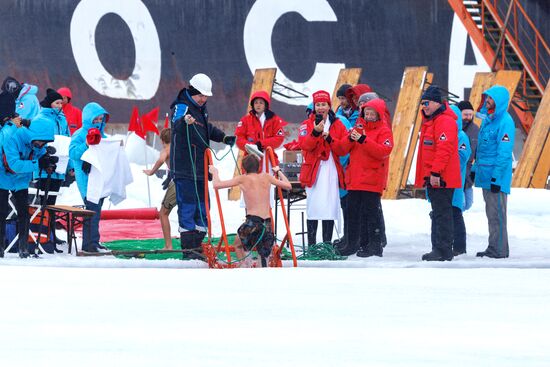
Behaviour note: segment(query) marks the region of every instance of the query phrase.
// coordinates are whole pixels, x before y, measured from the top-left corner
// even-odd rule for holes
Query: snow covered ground
[[[389,243],[382,258],[362,259],[353,256],[344,261],[300,262],[296,269],[287,261],[282,269],[208,270],[201,261],[173,261],[124,260],[109,258],[80,258],[65,254],[22,260],[11,254],[0,260],[0,292],[4,317],[0,324],[0,360],[3,366],[69,365],[88,366],[153,366],[176,365],[199,366],[494,366],[550,366],[550,225],[550,192],[543,190],[515,190],[509,198],[509,217],[510,259],[501,260],[476,258],[474,253],[486,249],[487,225],[481,192],[476,190],[474,207],[465,214],[468,237],[468,254],[446,263],[420,262],[420,256],[429,250],[429,204],[421,200],[383,201]],[[147,205],[147,183],[140,166],[132,165],[135,183],[128,187],[128,198],[116,208],[143,207]],[[245,214],[239,203],[226,201],[226,192],[220,192],[228,232],[235,232]],[[153,176],[150,180],[152,202],[157,206],[163,195],[159,179]],[[229,156],[217,164],[223,177],[229,177],[234,167],[233,159]],[[59,201],[76,205],[80,200],[74,184]],[[300,231],[300,204],[291,213],[293,233]],[[177,214],[171,216],[173,234],[177,234]],[[214,206],[214,230],[219,234],[219,221]],[[301,236],[294,236],[297,248],[301,247]]]

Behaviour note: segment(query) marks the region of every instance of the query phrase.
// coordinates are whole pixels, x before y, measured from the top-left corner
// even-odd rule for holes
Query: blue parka
[[[72,136],[69,148],[69,156],[71,160],[72,167],[74,168],[77,185],[82,198],[84,199],[87,194],[88,178],[88,174],[83,171],[82,166],[83,162],[81,158],[84,153],[88,148],[86,141],[87,135],[90,128],[94,127],[99,129],[103,138],[105,138],[104,129],[109,117],[108,112],[101,106],[97,103],[91,102],[84,107],[82,113],[82,127],[76,131]],[[93,124],[93,121],[98,115],[105,115],[103,121],[98,124]]]
[[[38,115],[40,111],[40,105],[37,96],[38,90],[37,86],[27,84],[23,84],[23,86],[18,97],[15,102],[16,112],[24,119],[32,119]]]
[[[503,193],[510,194],[510,190],[512,175],[512,165],[513,159],[512,154],[514,145],[515,133],[515,125],[513,119],[507,111],[510,98],[508,90],[504,87],[496,85],[483,92],[485,100],[488,95],[495,101],[495,111],[489,115],[485,101],[479,113],[483,118],[478,137],[478,144],[477,148],[476,159],[472,167],[472,172],[475,172],[475,186],[485,189],[490,189],[491,184],[500,186]]]
[[[464,211],[464,187],[466,179],[466,173],[468,162],[472,152],[468,135],[462,130],[462,115],[460,110],[455,104],[450,107],[457,116],[458,134],[458,148],[462,183],[462,187],[455,189],[453,196],[452,202],[452,206],[456,207]]]
[[[5,164],[0,171],[0,184],[2,189],[16,191],[29,188],[29,184],[32,179],[33,172],[38,171],[38,159],[45,154],[46,147],[38,148],[33,145],[33,141],[39,141],[52,142],[54,139],[54,128],[52,123],[31,123],[29,127],[22,127],[13,129],[14,126],[9,129],[13,132],[5,141],[1,142],[3,154],[5,155]],[[9,131],[6,125],[2,130],[2,136]]]
[[[54,127],[54,135],[60,135],[69,137],[70,135],[68,124],[64,115],[62,111],[58,111],[52,108],[42,108],[39,114],[33,119],[33,123],[53,123]],[[51,176],[52,179],[64,180],[66,175],[53,172]],[[45,172],[35,172],[35,177],[47,178],[47,173]],[[68,169],[71,168],[69,163]]]

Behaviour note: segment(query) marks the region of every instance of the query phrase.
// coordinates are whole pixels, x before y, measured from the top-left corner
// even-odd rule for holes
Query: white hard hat
[[[212,82],[210,78],[206,75],[202,73],[200,73],[195,75],[190,79],[189,84],[199,91],[202,94],[206,96],[212,96]]]

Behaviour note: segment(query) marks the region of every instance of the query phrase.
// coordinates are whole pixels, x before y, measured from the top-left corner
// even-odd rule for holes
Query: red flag
[[[164,128],[169,128],[170,124],[169,126],[170,121],[169,120],[168,113],[166,113],[165,118],[164,124]]]
[[[157,124],[159,113],[160,108],[158,107],[155,108],[149,112],[141,116],[141,121],[143,125],[143,130],[145,134],[148,130],[158,135],[160,134],[158,128],[157,129]]]
[[[129,124],[128,131],[131,132],[135,132],[135,134],[139,136],[143,139],[145,139],[145,133],[139,120],[139,112],[137,106],[134,106],[132,112],[132,113]]]

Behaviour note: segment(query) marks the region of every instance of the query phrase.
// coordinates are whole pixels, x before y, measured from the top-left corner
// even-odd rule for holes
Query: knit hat
[[[378,94],[374,92],[369,92],[365,93],[360,96],[357,104],[360,106],[370,101],[371,100],[379,98]]]
[[[460,101],[457,105],[460,111],[466,110],[467,109],[474,110],[474,108],[473,107],[469,101]]]
[[[442,97],[441,92],[438,86],[434,85],[430,85],[422,95],[421,99],[424,100],[433,101],[438,103],[442,103]]]
[[[330,94],[327,92],[323,90],[320,90],[312,94],[313,98],[313,103],[315,104],[321,102],[325,102],[329,104],[329,106],[331,105],[331,101]]]
[[[41,100],[40,105],[44,108],[51,108],[51,104],[55,101],[64,99],[63,98],[56,90],[49,88],[46,91],[46,95],[42,101]]]
[[[15,97],[11,94],[7,92],[3,92],[1,93],[0,94],[0,123],[3,123],[6,118],[10,118],[14,117],[15,113]]]
[[[345,97],[345,92],[349,89],[353,87],[349,84],[342,84],[337,91],[337,97]]]

